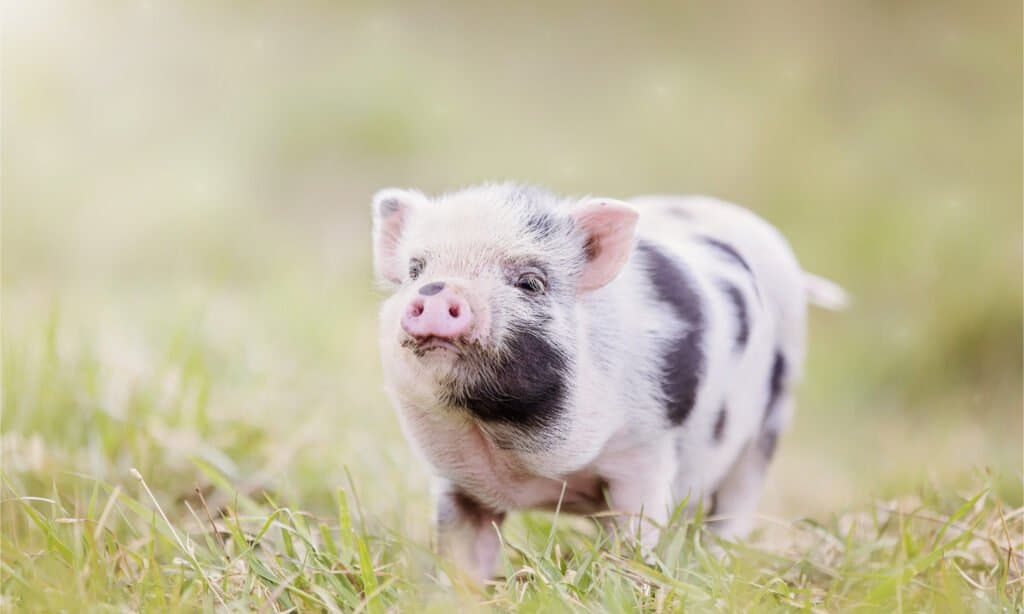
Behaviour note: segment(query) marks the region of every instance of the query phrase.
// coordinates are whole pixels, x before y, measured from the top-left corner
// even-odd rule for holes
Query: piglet
[[[564,198],[536,188],[505,183],[476,186],[434,198],[412,190],[384,189],[373,198],[373,242],[376,276],[391,292],[380,310],[380,344],[386,388],[407,437],[436,477],[436,524],[440,551],[472,576],[483,580],[494,574],[500,542],[496,531],[509,511],[531,507],[587,514],[610,509],[621,512],[622,523],[649,548],[679,501],[704,502],[717,532],[733,538],[746,535],[779,437],[792,412],[792,393],[804,363],[807,301],[838,309],[846,297],[837,285],[804,272],[783,237],[770,225],[746,209],[707,197],[645,196],[625,202],[609,198]]]

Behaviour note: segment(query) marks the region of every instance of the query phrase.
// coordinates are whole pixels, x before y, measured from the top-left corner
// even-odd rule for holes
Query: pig
[[[846,297],[836,284],[804,272],[785,239],[766,221],[739,206],[702,196],[643,196],[624,201],[600,197],[564,198],[537,187],[494,182],[431,198],[416,190],[383,189],[372,198],[375,277],[391,293],[380,309],[380,348],[386,389],[407,439],[434,475],[435,521],[439,551],[473,579],[492,578],[500,552],[499,527],[509,511],[534,508],[586,514],[610,510],[621,513],[619,524],[645,548],[653,547],[675,507],[685,500],[691,511],[701,501],[715,531],[728,539],[746,536],[779,438],[793,411],[793,390],[803,371],[807,303],[839,309]]]

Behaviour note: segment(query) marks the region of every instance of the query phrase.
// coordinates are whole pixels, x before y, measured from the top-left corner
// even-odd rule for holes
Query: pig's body
[[[784,239],[768,224],[745,209],[703,197],[640,197],[630,202],[639,214],[635,237],[622,247],[620,220],[593,222],[593,215],[607,215],[606,201],[581,207],[540,192],[504,184],[471,189],[421,205],[404,219],[398,244],[420,245],[399,258],[428,253],[436,262],[430,281],[444,279],[473,312],[473,325],[460,339],[498,349],[484,368],[471,368],[472,350],[438,361],[430,356],[449,350],[410,351],[407,304],[421,280],[403,286],[382,308],[382,346],[386,379],[406,434],[438,476],[438,520],[443,546],[461,565],[482,576],[491,574],[499,542],[491,524],[516,508],[555,508],[586,513],[612,508],[662,524],[680,500],[703,501],[720,519],[715,527],[731,536],[745,533],[760,494],[764,473],[791,410],[790,389],[803,367],[807,279]],[[544,294],[502,301],[503,288],[474,257],[499,269],[524,260],[548,271]],[[613,249],[623,250],[609,280],[595,288],[585,283],[592,268],[602,269]],[[644,526],[644,542],[656,541],[656,527]],[[560,279],[549,269],[568,271]]]

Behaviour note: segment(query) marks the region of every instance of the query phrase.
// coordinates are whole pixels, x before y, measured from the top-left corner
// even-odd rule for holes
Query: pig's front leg
[[[441,482],[437,498],[436,521],[439,553],[454,563],[462,571],[470,575],[472,579],[481,582],[494,577],[500,546],[496,526],[500,528],[505,516],[504,512],[497,512],[489,509],[453,485]]]
[[[604,459],[601,464],[601,473],[605,480],[612,509],[623,514],[618,523],[620,529],[626,530],[629,536],[639,536],[641,544],[646,551],[651,551],[658,543],[661,528],[668,522],[672,508],[672,483],[676,463],[671,438],[665,437],[652,445],[617,454]]]

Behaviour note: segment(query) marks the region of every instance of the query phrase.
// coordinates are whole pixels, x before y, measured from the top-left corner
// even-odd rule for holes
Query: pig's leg
[[[609,499],[613,510],[625,514],[618,522],[620,528],[626,530],[630,536],[640,535],[642,547],[649,551],[657,545],[661,529],[668,521],[672,506],[672,478],[675,474],[676,464],[671,438],[666,437],[650,446],[618,454],[604,460],[601,464],[601,473],[607,485]]]
[[[782,425],[770,420],[758,435],[748,443],[714,493],[712,515],[720,518],[710,523],[711,528],[722,537],[736,539],[745,537],[752,527],[754,513],[761,498],[766,472],[774,454]],[[785,415],[790,412],[792,402],[787,394],[778,400],[779,408]]]
[[[495,526],[500,527],[506,514],[498,512],[489,509],[456,488],[446,485],[438,495],[436,517],[439,550],[440,554],[455,563],[458,568],[470,574],[475,580],[482,581],[490,579],[494,575],[500,547],[500,543]]]

